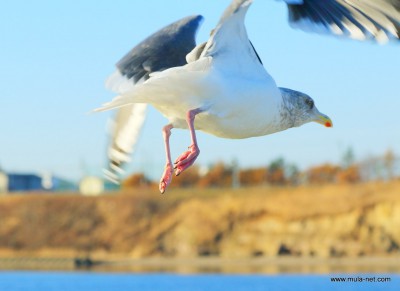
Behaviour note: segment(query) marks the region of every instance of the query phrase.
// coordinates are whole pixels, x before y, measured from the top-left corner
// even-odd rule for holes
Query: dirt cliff
[[[173,189],[168,194],[158,195],[156,189],[140,189],[127,193],[110,194],[98,197],[84,197],[76,195],[61,195],[37,194],[0,197],[0,255],[5,253],[54,254],[74,255],[80,253],[87,253],[107,255],[121,255],[132,258],[169,256],[178,257],[220,256],[232,258],[287,255],[324,257],[400,255],[400,181],[352,185],[333,185],[318,187],[277,188],[221,189],[206,190],[202,189],[184,190]]]

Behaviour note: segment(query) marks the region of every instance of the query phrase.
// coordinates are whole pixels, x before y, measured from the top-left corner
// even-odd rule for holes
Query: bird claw
[[[168,185],[171,183],[172,179],[173,172],[173,168],[171,164],[167,164],[165,168],[164,172],[161,178],[159,185],[159,189],[162,195],[165,191]]]
[[[192,145],[188,147],[189,150],[180,155],[176,160],[174,164],[176,165],[174,167],[175,171],[175,175],[178,176],[185,170],[191,166],[195,161],[198,156],[199,156],[200,152],[199,148],[196,145]]]

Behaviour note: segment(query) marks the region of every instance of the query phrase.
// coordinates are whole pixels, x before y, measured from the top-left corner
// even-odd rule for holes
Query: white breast
[[[176,100],[182,100],[179,104],[165,106],[153,104],[163,115],[167,117],[176,128],[187,128],[185,117],[188,110],[193,109],[193,104],[206,110],[195,117],[195,128],[213,135],[226,138],[238,139],[264,135],[276,132],[280,130],[280,116],[279,109],[281,106],[282,98],[280,92],[272,78],[267,74],[262,78],[256,80],[252,79],[244,79],[240,77],[221,75],[219,71],[211,75],[210,79],[205,80],[209,89],[207,95],[197,96],[182,98],[173,98]],[[215,86],[210,86],[210,84],[215,84]],[[222,83],[221,78],[225,80]]]

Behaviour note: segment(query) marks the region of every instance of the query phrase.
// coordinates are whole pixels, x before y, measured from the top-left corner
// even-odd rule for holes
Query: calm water
[[[19,272],[0,272],[0,291],[46,291],[50,290],[59,291],[93,290],[100,291],[106,290],[119,291],[130,290],[151,291],[166,290],[170,291],[177,290],[188,290],[192,291],[203,290],[209,291],[220,290],[249,290],[253,291],[262,290],[274,291],[299,290],[375,290],[396,291],[400,290],[400,275],[384,274],[379,274],[368,275],[364,274],[338,275],[221,275],[187,275],[165,274],[118,274],[87,272]],[[357,280],[368,278],[379,278],[383,277],[390,278],[390,282],[332,282],[333,277],[353,278]]]

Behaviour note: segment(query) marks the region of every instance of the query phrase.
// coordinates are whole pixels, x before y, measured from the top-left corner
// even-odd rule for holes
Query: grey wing
[[[129,79],[137,82],[143,78],[147,79],[150,73],[163,70],[169,68],[186,64],[185,56],[196,46],[195,37],[197,30],[203,19],[200,15],[184,18],[167,26],[150,36],[135,47],[117,63],[117,67],[120,72]]]
[[[116,64],[117,70],[106,82],[106,87],[120,94],[132,89],[138,83],[147,80],[152,72],[161,71],[172,67],[181,66],[186,63],[185,57],[195,46],[195,35],[203,19],[203,16],[189,16],[173,23],[163,28],[146,39],[137,45]],[[110,139],[108,149],[108,166],[105,170],[105,176],[112,181],[117,182],[119,176],[123,171],[122,169],[125,164],[130,161],[130,157],[138,140],[142,126],[145,120],[146,114],[146,104],[132,104],[118,109],[111,123],[109,135]]]
[[[287,3],[289,10],[289,19],[291,26],[307,31],[334,34],[360,40],[373,40],[382,43],[392,39],[399,40],[400,36],[400,0],[297,0],[283,0]]]

